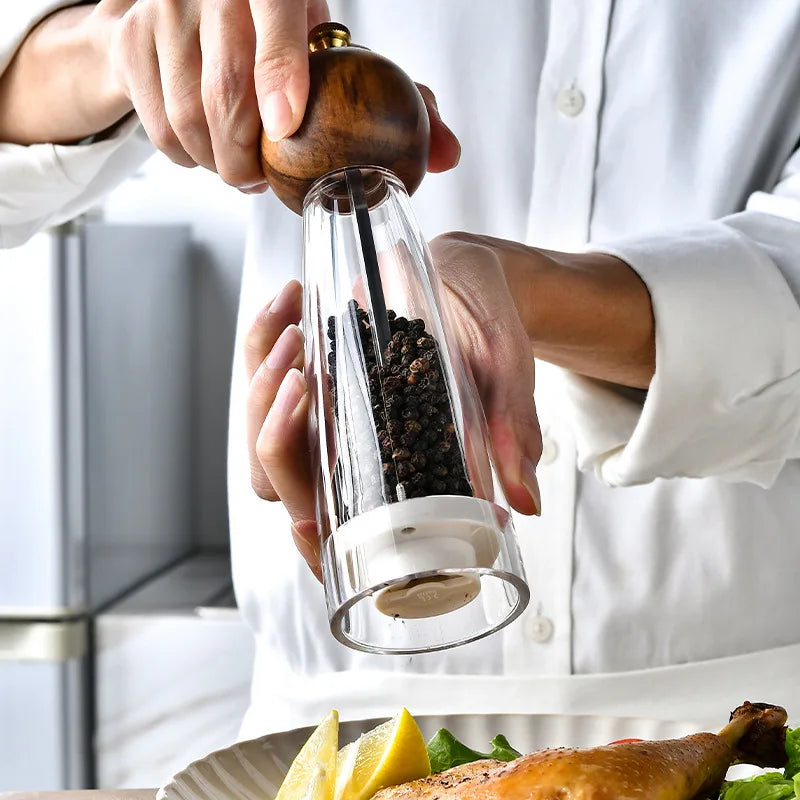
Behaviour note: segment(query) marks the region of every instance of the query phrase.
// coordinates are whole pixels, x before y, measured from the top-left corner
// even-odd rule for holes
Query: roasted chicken
[[[656,741],[629,741],[588,749],[552,749],[536,752],[507,763],[489,760],[477,761],[422,779],[382,790],[372,800],[698,800],[716,796],[728,769],[733,763],[747,763],[764,767],[781,767],[785,765],[786,712],[780,707],[746,702],[732,713],[729,723],[718,734],[700,733],[679,739]]]

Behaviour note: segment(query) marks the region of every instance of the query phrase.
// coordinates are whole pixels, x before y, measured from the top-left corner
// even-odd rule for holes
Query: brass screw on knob
[[[332,22],[329,22],[318,25],[309,32],[309,51],[313,53],[318,51],[335,47],[343,47],[351,45],[351,34],[347,27],[338,23]]]

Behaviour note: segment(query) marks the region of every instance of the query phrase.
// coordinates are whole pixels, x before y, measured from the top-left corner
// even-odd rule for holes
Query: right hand
[[[218,173],[225,182],[249,193],[263,193],[268,187],[259,159],[261,125],[274,142],[294,133],[302,121],[308,97],[309,85],[307,31],[330,18],[326,0],[100,0],[93,14],[104,24],[112,79],[116,90],[129,99],[152,143],[177,164],[187,167],[200,165]],[[420,87],[431,117],[432,143],[429,167],[433,172],[449,168],[458,157],[459,143],[441,122],[430,90]]]
[[[249,192],[263,192],[268,188],[259,162],[259,144],[262,122],[270,138],[280,139],[294,132],[302,121],[309,86],[307,36],[309,28],[330,18],[325,0],[105,0],[100,0],[95,13],[112,22],[108,44],[111,73],[120,90],[129,98],[153,144],[176,163],[186,167],[203,166],[218,173],[225,182]]]

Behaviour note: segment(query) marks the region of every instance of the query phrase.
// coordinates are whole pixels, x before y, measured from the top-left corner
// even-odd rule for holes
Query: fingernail
[[[277,414],[288,415],[296,409],[300,402],[306,390],[305,380],[299,370],[292,368],[287,374],[280,386],[271,409],[270,408],[270,415],[274,410]]]
[[[453,137],[458,143],[458,150],[456,158],[454,163],[453,168],[457,167],[460,161],[462,152],[460,141],[459,142],[453,133]]]
[[[320,548],[318,536],[315,530],[306,534],[301,533],[295,524],[291,524],[291,531],[295,544],[303,557],[308,561],[319,563],[320,557]]]
[[[307,563],[312,572],[319,581],[322,582],[321,558],[319,541],[316,529],[307,536],[300,532],[296,526],[292,523],[291,528],[292,536],[299,553]]]
[[[536,516],[541,516],[541,499],[540,490],[536,473],[536,468],[532,461],[524,457],[521,462],[520,471],[520,481],[533,500],[536,508]]]
[[[262,194],[267,191],[270,185],[266,182],[261,183],[250,186],[241,188],[241,191],[246,194]]]
[[[287,97],[283,91],[276,90],[269,93],[264,100],[261,107],[261,114],[267,136],[271,141],[276,142],[284,138],[290,131],[293,121],[293,113]]]
[[[295,300],[295,296],[297,289],[297,284],[293,281],[284,286],[275,298],[269,308],[269,313],[274,314],[287,314],[292,310]]]
[[[266,359],[266,365],[270,370],[284,371],[288,369],[294,361],[298,353],[299,329],[296,325],[290,325],[282,332],[273,348]]]

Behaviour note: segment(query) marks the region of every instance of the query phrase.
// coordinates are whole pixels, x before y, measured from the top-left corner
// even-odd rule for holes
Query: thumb
[[[255,84],[262,120],[267,137],[274,142],[293,134],[302,121],[308,97],[309,85],[308,50],[307,40],[308,22],[306,3],[295,0],[249,0],[256,34],[256,49],[254,70]]]
[[[418,83],[417,87],[425,103],[428,112],[430,124],[430,145],[428,171],[433,173],[444,172],[457,166],[461,155],[461,146],[459,140],[452,131],[442,120],[438,108],[436,97],[429,87]]]

